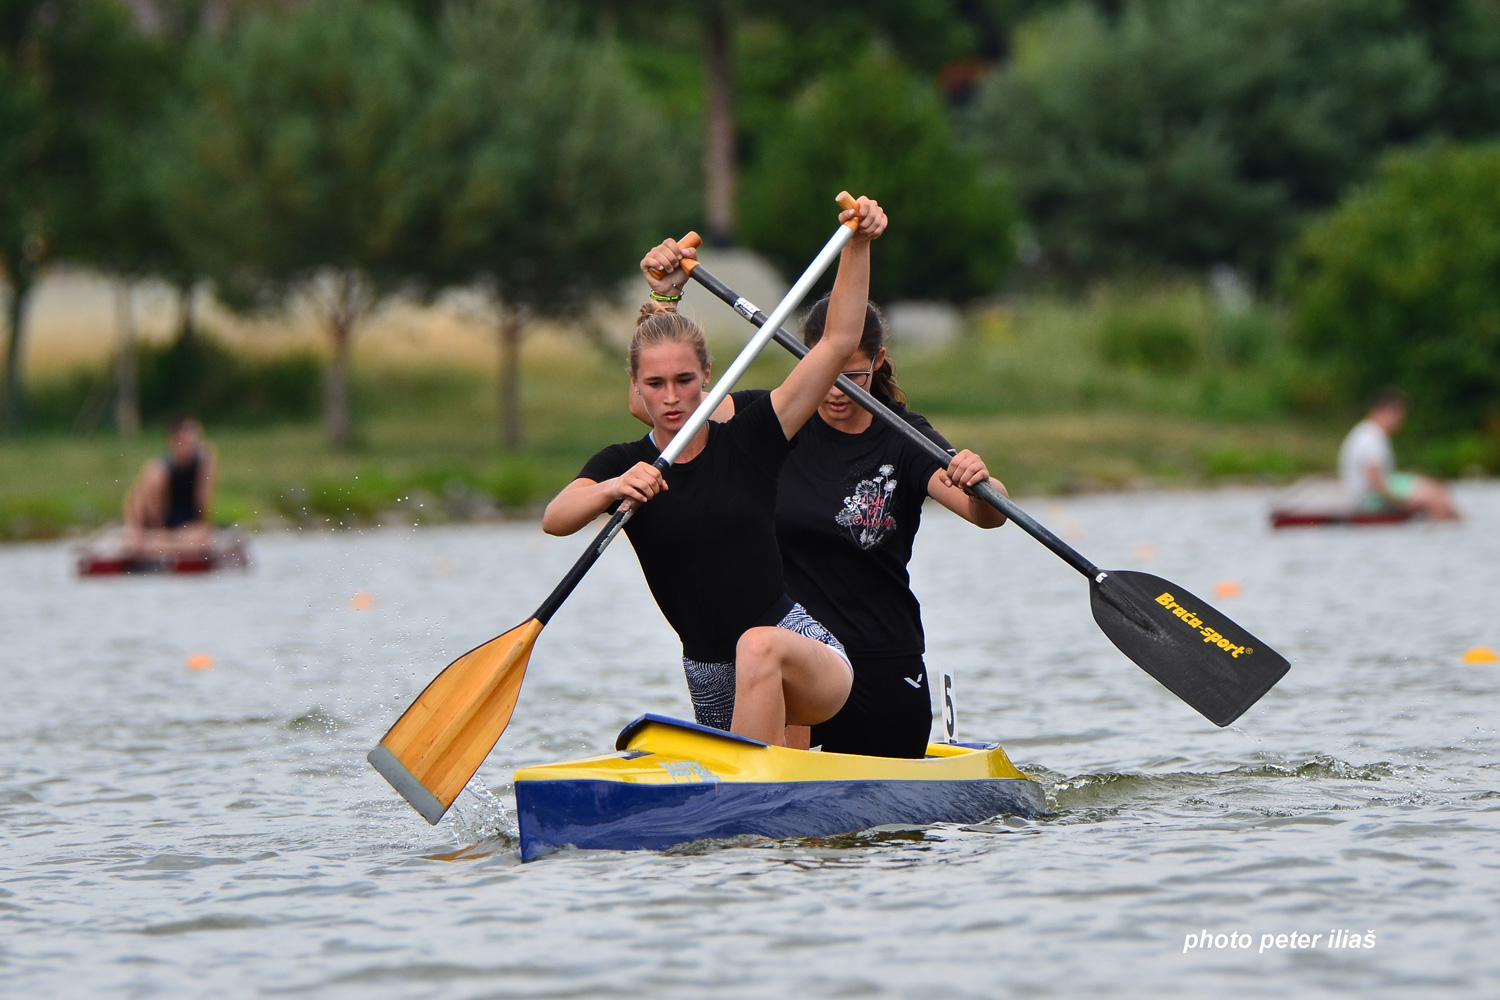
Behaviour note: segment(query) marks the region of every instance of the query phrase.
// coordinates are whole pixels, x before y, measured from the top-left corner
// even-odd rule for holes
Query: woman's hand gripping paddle
[[[1229,725],[1265,694],[1290,668],[1287,660],[1208,604],[1177,585],[1149,574],[1124,570],[1104,572],[1039,523],[987,481],[970,490],[1005,515],[1090,580],[1091,609],[1097,625],[1122,652],[1172,692],[1219,727]],[[842,375],[835,384],[879,420],[946,466],[950,455],[888,407]],[[681,261],[688,275],[764,332],[771,319],[725,285],[692,258]],[[772,337],[799,358],[809,349],[779,325]],[[684,248],[697,247],[702,241],[694,232],[677,242]]]
[[[634,508],[622,504],[539,609],[525,623],[459,657],[439,674],[396,722],[367,759],[429,823],[437,823],[479,767],[509,723],[533,647],[539,633],[633,514]],[[665,471],[692,441],[747,368],[839,254],[859,226],[857,218],[841,226],[773,312],[764,329],[747,344],[654,464]],[[840,207],[850,208],[853,200],[846,192],[839,195]]]

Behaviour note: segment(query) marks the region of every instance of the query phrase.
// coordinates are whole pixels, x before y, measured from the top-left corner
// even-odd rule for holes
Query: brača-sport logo
[[[1252,654],[1254,649],[1233,643],[1211,626],[1206,624],[1198,615],[1178,603],[1170,592],[1164,592],[1155,600],[1204,637],[1204,642],[1213,644],[1229,653],[1232,658],[1237,658],[1242,654]]]

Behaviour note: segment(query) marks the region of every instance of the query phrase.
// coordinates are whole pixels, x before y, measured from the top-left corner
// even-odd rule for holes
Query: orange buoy
[[[351,599],[351,604],[355,611],[362,611],[371,609],[375,603],[375,597],[370,591],[360,591],[353,595]]]
[[[1215,596],[1222,598],[1234,598],[1240,596],[1242,588],[1238,582],[1231,580],[1222,580],[1215,585],[1214,592]]]
[[[200,652],[191,654],[187,657],[186,662],[187,667],[192,670],[207,670],[212,668],[215,662],[213,657],[205,653]]]
[[[1500,660],[1500,656],[1491,647],[1477,646],[1468,650],[1463,654],[1462,661],[1466,664],[1474,665],[1495,663]]]
[[[1149,562],[1155,559],[1157,554],[1157,549],[1154,544],[1147,542],[1143,542],[1138,545],[1135,550],[1136,559],[1141,562]]]

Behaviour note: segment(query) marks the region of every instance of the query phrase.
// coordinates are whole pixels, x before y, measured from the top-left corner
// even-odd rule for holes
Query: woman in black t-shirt
[[[849,694],[853,672],[840,644],[787,595],[774,524],[776,486],[791,439],[821,404],[860,339],[869,279],[869,243],[884,230],[886,218],[877,203],[861,197],[857,208],[840,213],[840,221],[859,220],[855,237],[844,247],[830,303],[827,337],[796,365],[783,384],[722,423],[708,422],[665,474],[651,464],[699,406],[711,370],[702,329],[674,312],[644,309],[630,348],[631,382],[654,429],[643,439],[602,449],[547,507],[542,526],[549,534],[571,534],[623,501],[641,506],[625,527],[657,603],[681,639],[698,721],[773,744],[782,744],[787,725],[813,725],[835,716]],[[664,272],[652,285],[659,298],[686,285],[681,262],[690,253],[669,239],[646,255],[641,270]]]
[[[982,459],[971,451],[956,452],[946,472],[930,455],[878,421],[835,386],[797,435],[783,466],[777,498],[776,532],[790,594],[837,636],[850,656],[855,676],[848,701],[836,716],[812,728],[811,743],[828,751],[899,757],[923,757],[931,730],[931,706],[920,605],[911,590],[907,570],[924,500],[930,497],[981,528],[1005,523],[999,511],[962,490],[990,478]],[[843,374],[870,392],[946,451],[950,444],[923,417],[908,410],[886,349],[886,328],[878,309],[868,304],[860,345]],[[824,335],[828,305],[827,298],[814,305],[802,327],[803,342],[813,345]],[[765,390],[735,391],[714,416],[725,420],[759,400]]]
[[[988,528],[1005,523],[1001,513],[963,490],[991,477],[981,457],[967,449],[954,455],[947,469],[834,387],[798,435],[783,470],[777,502],[777,536],[785,564],[789,592],[836,634],[849,651],[855,677],[850,697],[836,716],[813,727],[811,742],[828,751],[904,757],[923,757],[931,730],[931,703],[924,660],[925,640],[918,601],[911,589],[907,570],[924,500],[929,497],[978,526]],[[850,358],[845,375],[889,405],[920,431],[951,452],[949,444],[922,417],[907,410],[886,349],[886,329],[879,311],[868,305],[859,350]],[[827,300],[816,303],[803,324],[802,339],[811,346],[823,337],[827,313]]]

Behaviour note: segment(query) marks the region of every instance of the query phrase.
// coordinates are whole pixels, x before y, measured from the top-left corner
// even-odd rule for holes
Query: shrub
[[[1181,373],[1195,366],[1200,357],[1202,340],[1200,332],[1179,316],[1168,310],[1144,308],[1110,310],[1103,318],[1099,336],[1101,352],[1105,360],[1115,363],[1131,364],[1160,372]]]
[[[1004,166],[1049,264],[1067,275],[1114,269],[1201,268],[1221,261],[1264,279],[1309,212],[1325,210],[1348,183],[1366,177],[1381,149],[1430,126],[1439,72],[1398,0],[1120,0],[1108,14],[1103,3],[1075,2],[1026,23],[1016,34],[1015,57],[982,88],[965,123],[995,164]]]
[[[167,344],[142,344],[138,350],[141,415],[149,423],[161,423],[179,414],[189,414],[209,423],[251,425],[312,419],[319,413],[324,363],[310,352],[257,357],[237,353],[215,340],[199,335]],[[32,422],[38,430],[89,432],[110,425],[115,382],[113,366],[80,368],[39,381],[30,395]]]
[[[308,419],[318,414],[323,382],[322,363],[315,355],[301,353],[254,359],[236,354],[215,340],[195,335],[166,345],[144,345],[140,350],[140,393],[142,417],[149,421],[163,421],[178,413],[190,413],[210,423],[265,423]]]
[[[746,171],[741,200],[741,233],[751,246],[770,257],[786,274],[797,275],[832,232],[836,208],[831,199],[841,189],[875,198],[892,213],[892,228],[881,238],[872,273],[872,296],[878,299],[907,298],[964,300],[994,292],[1014,257],[1013,207],[1001,181],[984,173],[977,155],[958,145],[937,91],[915,80],[892,57],[871,49],[845,69],[827,72],[795,102],[782,125],[766,139],[754,164]]]
[[[1381,386],[1397,384],[1409,395],[1412,429],[1430,438],[1500,429],[1500,235],[1500,145],[1438,147],[1393,155],[1384,162],[1377,181],[1347,198],[1338,208],[1306,231],[1288,265],[1286,282],[1294,307],[1298,338],[1314,359],[1328,364],[1343,402],[1356,407]]]

